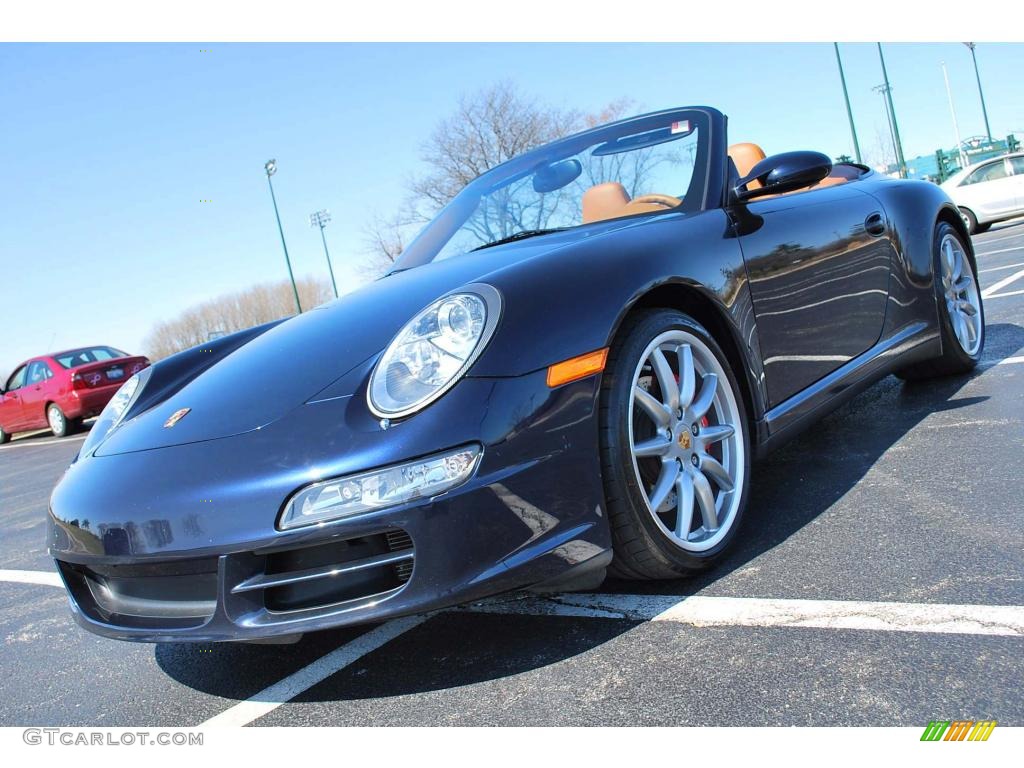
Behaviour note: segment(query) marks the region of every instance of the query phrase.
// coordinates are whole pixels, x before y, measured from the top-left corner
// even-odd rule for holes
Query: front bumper
[[[599,381],[596,377],[549,391],[543,370],[520,378],[464,380],[424,412],[383,431],[357,395],[307,404],[267,427],[231,437],[157,449],[83,458],[69,469],[51,500],[50,550],[65,581],[77,621],[92,632],[111,637],[152,642],[242,640],[274,637],[431,611],[556,579],[570,570],[607,562],[610,552],[597,447],[596,404]],[[283,502],[293,491],[313,481],[387,465],[471,442],[483,444],[483,455],[475,475],[463,485],[441,496],[344,520],[282,532],[274,527]]]

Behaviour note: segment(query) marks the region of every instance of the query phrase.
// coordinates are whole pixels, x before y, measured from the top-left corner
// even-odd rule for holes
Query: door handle
[[[886,223],[884,217],[880,212],[873,212],[866,217],[865,222],[865,230],[873,236],[880,236],[886,233]]]

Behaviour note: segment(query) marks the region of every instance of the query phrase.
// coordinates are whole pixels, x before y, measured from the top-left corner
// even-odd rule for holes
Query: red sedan
[[[16,368],[0,392],[0,444],[7,442],[13,433],[49,427],[55,436],[62,437],[68,434],[85,419],[99,414],[124,381],[150,364],[148,358],[129,355],[107,345],[74,349],[31,359]]]

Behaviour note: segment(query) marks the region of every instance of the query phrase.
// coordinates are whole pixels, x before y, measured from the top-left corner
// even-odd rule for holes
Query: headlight
[[[130,377],[118,390],[97,418],[80,452],[82,456],[87,455],[101,443],[115,427],[119,425],[130,408],[138,398],[142,391],[144,382],[149,376],[152,369],[147,368],[141,372]]]
[[[398,505],[416,499],[436,496],[461,484],[471,477],[479,461],[482,449],[477,445],[470,445],[459,449],[386,468],[316,483],[300,490],[290,498],[286,504],[278,527],[283,530],[347,517]]]
[[[501,300],[497,290],[487,284],[469,285],[462,291],[443,297],[420,312],[395,337],[382,355],[371,376],[368,391],[368,403],[371,411],[379,417],[394,418],[412,414],[439,397],[459,380],[485,348],[497,324],[501,309]]]

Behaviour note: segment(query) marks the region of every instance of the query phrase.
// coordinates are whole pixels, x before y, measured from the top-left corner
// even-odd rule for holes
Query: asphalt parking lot
[[[975,237],[989,333],[982,366],[969,376],[910,386],[890,376],[756,467],[745,527],[733,555],[716,570],[698,579],[660,583],[606,582],[598,595],[521,599],[372,627],[320,633],[291,646],[221,644],[200,646],[128,644],[92,636],[74,625],[44,547],[47,496],[84,437],[58,440],[43,432],[0,448],[0,725],[160,726],[239,725],[923,725],[934,719],[995,719],[1002,725],[1024,725],[1024,534],[1024,221],[1017,220]]]

